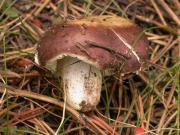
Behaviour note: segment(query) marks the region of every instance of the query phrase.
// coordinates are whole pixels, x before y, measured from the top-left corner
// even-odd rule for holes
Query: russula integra
[[[62,83],[65,93],[66,91],[67,102],[70,106],[78,110],[83,111],[89,111],[95,108],[98,103],[100,99],[102,80],[102,72],[110,75],[119,71],[123,74],[134,72],[139,70],[144,60],[148,58],[147,40],[145,36],[142,34],[142,30],[136,25],[127,20],[120,17],[114,16],[93,16],[85,18],[74,20],[70,20],[60,24],[55,25],[51,30],[47,32],[40,42],[38,48],[37,46],[36,62],[45,67],[54,73],[62,78]]]

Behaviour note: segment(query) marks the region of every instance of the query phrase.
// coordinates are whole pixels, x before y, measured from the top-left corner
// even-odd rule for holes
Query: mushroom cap
[[[66,21],[60,24],[55,25],[49,30],[41,40],[37,48],[37,58],[38,63],[44,66],[50,70],[56,73],[57,60],[62,59],[67,56],[77,58],[102,70],[113,72],[116,70],[121,70],[122,73],[127,73],[134,72],[140,69],[142,62],[146,59],[148,59],[148,40],[143,33],[142,29],[133,23],[128,20],[121,17],[113,16],[92,16],[86,18]]]

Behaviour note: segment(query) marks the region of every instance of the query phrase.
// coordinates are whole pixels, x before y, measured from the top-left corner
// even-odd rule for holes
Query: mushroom
[[[57,76],[62,78],[62,84],[66,97],[68,104],[75,109],[79,110],[83,112],[89,111],[94,109],[98,103],[100,99],[102,83],[102,78],[107,75],[114,75],[118,73],[125,74],[135,72],[139,70],[144,60],[148,58],[148,42],[141,29],[136,25],[128,20],[121,17],[113,16],[93,16],[75,20],[70,20],[54,26],[49,30],[41,40],[37,48],[37,53],[35,57],[35,61],[39,64],[47,68]]]

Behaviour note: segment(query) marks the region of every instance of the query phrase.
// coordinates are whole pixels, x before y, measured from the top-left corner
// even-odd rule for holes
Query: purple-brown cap
[[[112,71],[117,70],[121,70],[122,73],[128,73],[133,72],[139,70],[144,60],[148,58],[148,43],[147,39],[144,34],[142,34],[143,30],[133,23],[128,20],[121,17],[113,16],[92,16],[85,18],[76,20],[72,20],[56,25],[49,31],[45,35],[41,40],[37,49],[37,57],[38,63],[44,66],[50,70],[55,72],[57,65],[57,60],[62,59],[67,56],[74,57],[87,63],[92,65],[101,70]]]

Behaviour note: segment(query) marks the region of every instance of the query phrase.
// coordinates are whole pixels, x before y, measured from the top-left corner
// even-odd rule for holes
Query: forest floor
[[[84,135],[89,134],[116,135],[120,134],[125,135],[133,134],[140,135],[180,135],[180,18],[180,2],[176,0],[83,0],[0,0],[0,134],[39,134],[49,135],[58,134],[75,134]],[[94,111],[87,113],[82,113],[72,109],[65,109],[66,104],[63,99],[63,93],[52,74],[48,73],[34,62],[35,49],[39,41],[45,32],[54,24],[61,22],[66,19],[69,20],[92,15],[117,15],[128,19],[143,28],[149,42],[148,46],[150,59],[146,63],[138,74],[131,74],[127,76],[122,76],[118,78],[112,77],[105,78],[100,103]]]

